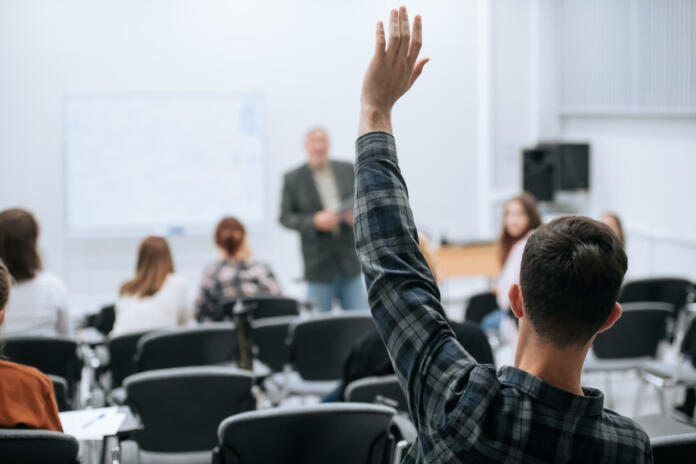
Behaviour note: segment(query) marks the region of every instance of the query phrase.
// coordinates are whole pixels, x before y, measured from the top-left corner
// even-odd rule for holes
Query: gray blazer
[[[353,229],[345,224],[340,225],[339,235],[316,230],[313,224],[313,215],[323,208],[310,168],[306,164],[289,172],[284,176],[280,220],[281,224],[300,233],[304,265],[304,278],[310,282],[327,282],[332,280],[340,273],[352,277],[357,276],[360,272],[360,265],[356,254]],[[352,198],[354,194],[354,169],[350,162],[330,161],[337,183],[339,193],[342,200]]]

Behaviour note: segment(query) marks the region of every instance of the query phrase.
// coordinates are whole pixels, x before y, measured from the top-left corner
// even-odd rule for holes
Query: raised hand
[[[391,132],[390,112],[395,102],[410,88],[421,73],[428,59],[417,60],[422,44],[422,20],[420,16],[415,17],[411,33],[406,7],[402,7],[398,10],[392,10],[390,14],[389,29],[389,43],[386,42],[384,28],[382,22],[377,23],[375,53],[369,65],[364,78],[361,99],[361,114],[359,130],[359,135],[373,131],[380,131]]]

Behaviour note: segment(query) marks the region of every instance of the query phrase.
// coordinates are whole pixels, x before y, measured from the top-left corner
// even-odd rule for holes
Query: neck
[[[584,396],[581,385],[581,378],[582,368],[589,346],[581,347],[560,348],[544,340],[540,340],[533,331],[525,330],[521,325],[515,360],[515,367],[525,371],[558,388],[580,396]]]

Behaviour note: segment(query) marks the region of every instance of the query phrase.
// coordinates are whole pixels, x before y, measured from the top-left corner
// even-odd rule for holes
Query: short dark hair
[[[0,258],[0,310],[4,309],[8,301],[9,297],[11,282],[11,278],[9,272],[7,268]]]
[[[32,279],[41,268],[41,259],[37,247],[37,242],[39,234],[39,225],[31,212],[19,208],[13,208],[0,212],[0,259],[4,260],[9,271],[17,282]]]
[[[246,233],[244,225],[237,219],[233,217],[224,217],[218,224],[215,231],[215,243],[229,255],[234,256],[241,247]]]
[[[602,223],[585,217],[570,216],[557,219],[537,229],[529,238],[524,251],[521,266],[520,281],[526,314],[538,335],[558,346],[583,345],[592,338],[608,318],[615,303],[627,268],[627,258],[621,242],[609,227]]]

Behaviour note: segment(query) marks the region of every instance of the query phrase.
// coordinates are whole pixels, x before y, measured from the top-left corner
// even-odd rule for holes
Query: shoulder
[[[639,448],[642,453],[651,453],[651,447],[649,437],[642,427],[632,420],[613,411],[605,409],[603,413],[603,418],[605,422],[614,429],[613,435],[620,445],[633,448]]]
[[[0,360],[0,372],[3,372],[0,376],[5,382],[11,379],[16,379],[20,381],[25,385],[42,389],[43,390],[48,390],[52,389],[52,381],[48,376],[37,369],[33,367],[9,361]]]
[[[293,180],[300,175],[305,171],[308,170],[308,167],[306,163],[305,163],[285,173],[284,177],[286,181],[291,181]]]
[[[353,163],[347,161],[337,160],[331,160],[332,164],[335,170],[336,169],[347,171],[353,171],[354,169]]]
[[[181,288],[179,287],[184,287],[188,286],[185,280],[181,275],[172,273],[168,275],[166,280],[166,284],[169,286]]]

